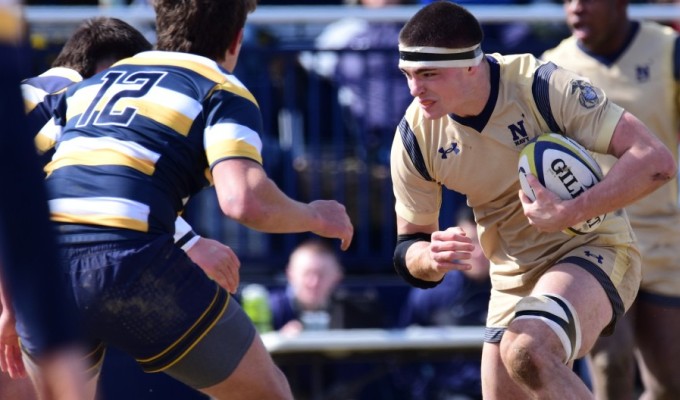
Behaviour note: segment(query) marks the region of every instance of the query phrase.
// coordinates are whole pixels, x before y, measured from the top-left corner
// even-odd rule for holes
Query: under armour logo
[[[451,147],[445,150],[442,146],[438,151],[442,154],[442,159],[447,159],[447,155],[452,152],[455,154],[459,154],[459,150],[457,146],[457,143],[451,143]]]
[[[604,260],[604,257],[600,255],[592,253],[589,251],[587,250],[584,252],[587,257],[595,258],[596,259],[598,264],[602,264]]]
[[[645,82],[649,80],[650,76],[650,66],[648,65],[640,65],[636,67],[636,77],[638,82]]]

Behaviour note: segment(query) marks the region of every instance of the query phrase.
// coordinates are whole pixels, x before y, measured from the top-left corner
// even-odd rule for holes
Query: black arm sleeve
[[[416,242],[421,241],[430,241],[431,234],[419,233],[414,234],[398,235],[398,236],[393,259],[395,269],[399,276],[412,286],[424,289],[432,288],[440,284],[443,279],[438,281],[428,281],[413,277],[407,267],[405,257],[409,247]]]

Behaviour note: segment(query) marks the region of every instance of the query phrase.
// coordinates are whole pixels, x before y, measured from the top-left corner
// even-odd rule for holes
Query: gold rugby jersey
[[[173,233],[175,218],[191,196],[212,183],[211,168],[220,161],[230,158],[245,158],[261,164],[261,142],[262,120],[256,100],[240,81],[213,61],[203,57],[184,53],[148,51],[118,62],[109,69],[70,87],[55,111],[55,120],[63,129],[57,143],[57,150],[51,162],[45,167],[52,219],[60,224],[59,228],[71,238],[65,241],[106,240],[131,237],[130,232],[145,234]]]
[[[677,160],[680,126],[680,39],[677,33],[670,28],[651,22],[635,22],[629,38],[619,53],[606,57],[597,56],[586,51],[575,38],[571,37],[562,41],[557,47],[546,52],[543,57],[589,78],[592,82],[605,90],[610,99],[638,117],[668,148]],[[631,224],[635,231],[644,266],[641,289],[647,292],[677,298],[680,292],[680,270],[677,266],[680,237],[680,206],[678,202],[678,182],[677,178],[626,208]],[[596,158],[606,172],[614,161],[612,156],[597,155]]]
[[[582,48],[573,36],[562,41],[556,48],[546,51],[541,57],[589,78],[596,85],[604,89],[611,100],[636,116],[667,146],[677,161],[678,157],[678,135],[680,131],[680,79],[678,75],[680,55],[677,32],[672,29],[653,22],[640,22],[622,52],[608,60],[590,54]],[[677,220],[669,220],[668,217],[680,214],[678,199],[678,179],[669,182],[649,195],[626,208],[632,225],[645,224],[645,219],[650,218],[659,222],[667,220],[677,225]],[[597,158],[605,170],[609,168],[613,160],[609,159]]]
[[[491,272],[494,289],[501,290],[517,287],[534,279],[540,268],[558,261],[562,255],[586,243],[602,246],[633,243],[633,236],[624,212],[611,213],[594,233],[572,237],[562,233],[541,233],[531,226],[524,215],[519,197],[518,161],[519,153],[532,138],[547,132],[562,132],[593,151],[605,152],[623,110],[608,100],[603,92],[582,77],[548,63],[543,63],[529,54],[506,56],[491,54],[486,56],[490,65],[491,91],[486,107],[479,116],[464,118],[451,114],[435,120],[425,119],[416,101],[409,107],[396,132],[391,152],[391,166],[397,215],[414,224],[423,225],[437,223],[441,199],[441,186],[465,194],[478,222],[480,241],[485,254],[492,262]]]

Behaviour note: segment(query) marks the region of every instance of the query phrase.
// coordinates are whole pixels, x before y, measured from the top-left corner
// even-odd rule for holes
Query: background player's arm
[[[323,237],[341,239],[341,249],[346,250],[350,245],[353,233],[353,228],[343,205],[333,200],[316,200],[307,204],[292,199],[282,192],[272,180],[267,177],[266,173],[260,164],[249,159],[235,158],[221,161],[215,165],[212,171],[216,190],[221,209],[225,215],[255,230],[272,233],[284,233],[311,232]]]

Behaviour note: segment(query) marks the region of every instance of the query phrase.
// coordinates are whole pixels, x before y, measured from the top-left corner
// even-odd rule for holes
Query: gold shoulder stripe
[[[197,73],[216,83],[220,83],[226,80],[224,74],[204,64],[189,60],[168,59],[164,58],[159,60],[142,57],[134,57],[125,59],[113,65],[126,65],[157,66],[172,66],[187,69]]]
[[[201,75],[218,84],[218,89],[228,91],[247,99],[257,105],[257,102],[253,95],[245,88],[229,81],[223,73],[204,64],[188,60],[166,59],[158,60],[140,57],[133,57],[121,61],[120,64],[131,65],[154,66],[154,65],[163,66],[168,65],[188,69]]]
[[[235,94],[248,100],[255,104],[259,109],[259,106],[255,98],[249,90],[243,87],[237,85],[230,81],[226,81],[219,85],[219,89]]]

